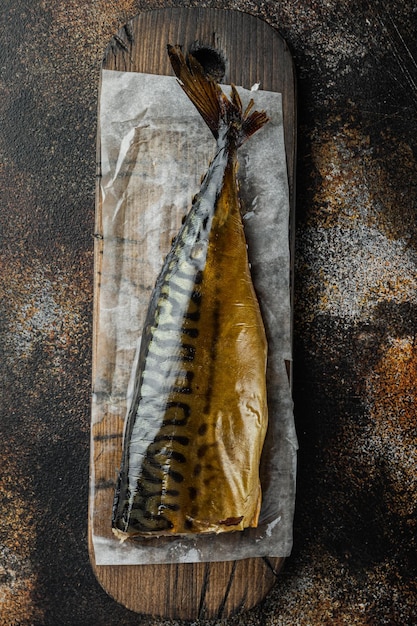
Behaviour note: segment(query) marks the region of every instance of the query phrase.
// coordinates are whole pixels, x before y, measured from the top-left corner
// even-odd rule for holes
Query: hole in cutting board
[[[212,78],[217,82],[221,82],[224,77],[226,70],[226,64],[224,56],[221,52],[209,46],[194,44],[190,48],[189,53],[193,55],[203,68],[206,74]]]

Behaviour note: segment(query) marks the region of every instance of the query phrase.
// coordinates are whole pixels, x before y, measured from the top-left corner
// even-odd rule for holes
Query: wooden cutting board
[[[173,75],[165,48],[168,43],[181,44],[185,53],[198,42],[204,59],[209,58],[211,53],[204,57],[205,46],[219,51],[226,62],[223,83],[232,83],[249,88],[259,81],[262,89],[282,93],[284,126],[291,213],[289,238],[292,251],[294,202],[296,132],[296,103],[294,70],[291,55],[285,42],[277,31],[259,19],[241,12],[198,8],[172,8],[141,13],[124,26],[113,39],[106,50],[102,65],[102,69],[165,75]],[[91,506],[90,500],[89,533],[90,559],[97,579],[108,594],[129,609],[140,613],[174,619],[201,619],[224,618],[237,612],[251,608],[264,598],[274,584],[285,559],[279,558],[255,558],[224,562],[145,565],[96,565],[92,539]],[[96,238],[95,266],[95,320],[97,313],[101,266],[100,262],[101,248],[100,238]],[[95,438],[95,453],[92,457],[90,476],[97,476],[99,434]],[[97,232],[101,233],[101,206],[97,192]],[[93,350],[93,370],[99,355]],[[98,154],[100,154],[100,136],[98,136]],[[98,177],[100,177],[100,162],[98,158]]]

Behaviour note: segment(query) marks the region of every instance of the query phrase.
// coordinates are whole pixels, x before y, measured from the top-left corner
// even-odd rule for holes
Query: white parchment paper
[[[98,223],[102,252],[99,298],[96,313],[96,343],[92,417],[93,428],[92,449],[95,471],[92,476],[90,510],[95,557],[97,565],[215,561],[261,556],[286,557],[291,552],[294,505],[297,443],[294,426],[291,395],[285,363],[291,360],[291,326],[288,186],[282,120],[281,94],[239,89],[244,105],[253,97],[257,108],[267,110],[270,122],[239,149],[239,178],[245,228],[254,284],[259,298],[269,345],[267,380],[268,390],[269,425],[261,467],[263,500],[259,528],[217,535],[151,539],[121,544],[111,533],[112,488],[119,468],[122,422],[130,399],[131,377],[151,291],[173,237],[176,233],[214,153],[215,141],[197,111],[172,77],[103,70],[100,109],[101,169],[102,174],[100,192],[101,219]]]

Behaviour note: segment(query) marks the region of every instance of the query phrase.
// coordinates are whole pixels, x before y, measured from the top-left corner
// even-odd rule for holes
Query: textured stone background
[[[115,31],[140,10],[175,5],[220,7],[243,10],[261,17],[281,31],[293,52],[298,76],[299,99],[294,392],[300,451],[294,551],[264,605],[226,623],[233,625],[409,625],[417,623],[416,564],[416,334],[417,48],[417,3],[411,0],[318,0],[174,2],[119,0],[2,0],[0,53],[1,81],[1,225],[4,236],[1,253],[1,389],[3,393],[1,421],[0,625],[5,626],[106,626],[169,623],[135,616],[108,598],[93,578],[87,556],[87,501],[88,481],[96,115],[98,78],[102,53]]]

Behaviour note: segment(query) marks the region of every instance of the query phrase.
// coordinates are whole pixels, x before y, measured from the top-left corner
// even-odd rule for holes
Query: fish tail
[[[217,140],[220,129],[225,125],[231,129],[237,148],[268,121],[265,111],[252,111],[254,103],[252,99],[244,111],[241,100],[235,85],[231,86],[230,99],[224,94],[219,84],[205,74],[204,70],[200,63],[190,54],[186,58],[183,54],[180,46],[167,45],[167,48],[172,67],[182,88],[193,103]]]

